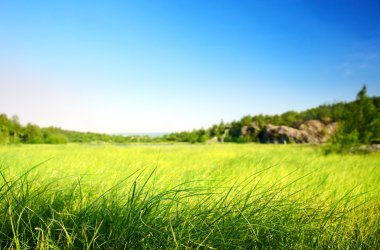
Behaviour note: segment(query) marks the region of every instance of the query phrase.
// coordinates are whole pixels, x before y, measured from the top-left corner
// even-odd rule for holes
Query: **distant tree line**
[[[342,151],[355,145],[368,144],[375,141],[380,143],[380,97],[368,97],[366,93],[366,86],[364,86],[358,94],[356,100],[349,102],[342,102],[331,104],[325,104],[302,112],[290,111],[284,113],[280,115],[265,115],[261,114],[253,116],[247,115],[238,120],[227,123],[222,121],[206,129],[203,128],[191,131],[185,131],[163,135],[162,137],[112,135],[99,133],[70,131],[55,127],[42,128],[36,125],[29,123],[25,126],[21,125],[17,116],[13,116],[9,118],[4,114],[0,114],[0,144],[12,144],[16,143],[39,144],[43,143],[48,144],[61,144],[70,142],[79,143],[99,142],[120,143],[142,142],[146,143],[153,142],[175,142],[202,143],[208,141],[231,142],[239,143],[254,142],[262,142],[262,134],[268,124],[275,125],[282,125],[295,128],[306,121],[313,120],[319,120],[326,124],[334,122],[339,122],[338,130],[332,138],[332,145],[330,149],[334,151]]]
[[[152,138],[148,136],[135,136],[113,135],[99,133],[85,132],[80,132],[61,129],[62,128],[52,127],[42,128],[34,124],[29,123],[25,126],[22,126],[19,121],[19,118],[15,115],[9,118],[4,114],[0,114],[0,144],[15,144],[19,143],[32,144],[64,144],[69,142],[78,143],[100,142],[119,143],[144,142],[153,142],[158,140],[158,138]]]

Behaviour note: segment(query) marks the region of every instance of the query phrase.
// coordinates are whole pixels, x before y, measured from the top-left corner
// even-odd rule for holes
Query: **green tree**
[[[367,90],[365,84],[357,95],[355,102],[350,105],[347,105],[343,113],[342,118],[338,131],[335,135],[332,140],[333,144],[333,149],[336,151],[344,151],[352,148],[352,146],[360,144],[369,144],[373,140],[380,137],[380,114],[375,105],[373,99],[367,96]]]
[[[267,123],[266,118],[264,115],[260,114],[258,115],[253,117],[252,121],[253,119],[253,123],[254,122],[258,125],[260,129],[264,128],[266,124]]]
[[[22,126],[19,121],[19,117],[17,115],[13,115],[11,119],[11,124],[12,122],[11,129],[12,143],[18,143],[20,142],[20,138],[22,134]]]
[[[289,111],[287,112],[286,112],[281,115],[281,119],[283,123],[283,124],[280,125],[292,126],[295,126],[300,120],[298,112],[293,111]]]
[[[241,130],[242,126],[240,121],[233,121],[230,125],[230,127],[228,131],[228,135],[225,139],[226,142],[230,141],[231,142],[240,142],[242,141],[240,137],[241,137]]]
[[[25,144],[26,143],[35,144],[43,143],[43,138],[41,128],[36,125],[34,125],[30,123],[29,122],[25,128],[24,139]]]
[[[246,116],[245,116],[242,118],[241,118],[240,122],[241,126],[250,126],[252,123],[252,116],[248,115]]]
[[[0,144],[8,144],[9,142],[11,123],[11,122],[5,114],[0,114]]]
[[[63,144],[68,142],[68,140],[66,136],[65,137],[64,132],[62,129],[53,127],[49,127],[47,128],[43,128],[42,131],[43,137],[43,141],[44,143],[53,144]]]
[[[366,86],[364,85],[361,91],[358,93],[357,98],[356,112],[354,113],[355,117],[351,117],[350,121],[356,125],[356,129],[358,133],[359,142],[367,144],[373,139],[380,136],[380,128],[379,124],[380,120],[379,114],[374,103],[372,99],[367,96],[366,91]]]

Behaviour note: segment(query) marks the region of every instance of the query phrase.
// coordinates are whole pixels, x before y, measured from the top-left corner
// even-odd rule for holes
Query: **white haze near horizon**
[[[298,97],[287,92],[283,89],[276,91],[268,87],[269,91],[251,95],[232,91],[229,100],[218,96],[218,91],[207,93],[200,93],[199,96],[189,97],[179,88],[173,91],[169,89],[157,91],[137,87],[124,89],[110,85],[103,85],[90,77],[82,79],[73,80],[64,76],[54,76],[46,74],[41,70],[29,68],[26,69],[19,65],[7,65],[3,63],[0,68],[0,86],[2,90],[0,96],[0,113],[4,113],[9,116],[18,115],[23,125],[30,122],[43,127],[54,126],[70,130],[97,132],[115,134],[135,133],[133,134],[164,133],[196,129],[202,127],[206,128],[223,120],[227,122],[238,119],[247,114],[253,115],[261,113],[268,114],[282,113],[291,110],[299,111],[325,103],[330,103],[338,101],[348,101],[353,99],[356,93],[335,93],[331,95],[326,95],[326,99],[316,98],[304,96]],[[89,84],[79,84],[78,81],[87,81]]]

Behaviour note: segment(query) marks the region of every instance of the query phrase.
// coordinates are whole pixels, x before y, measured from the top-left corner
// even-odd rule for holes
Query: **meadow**
[[[2,249],[182,249],[257,249],[268,248],[285,249],[333,248],[340,249],[380,249],[380,153],[361,155],[324,155],[320,147],[300,145],[212,144],[191,145],[187,144],[108,145],[69,144],[65,145],[18,145],[0,146],[0,245]]]

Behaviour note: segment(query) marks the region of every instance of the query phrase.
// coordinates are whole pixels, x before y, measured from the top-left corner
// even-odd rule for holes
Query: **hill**
[[[380,139],[380,97],[367,97],[365,85],[354,101],[320,105],[320,106],[300,112],[289,111],[279,115],[265,115],[261,114],[253,116],[249,115],[243,117],[239,120],[226,123],[221,122],[206,129],[202,128],[191,131],[186,131],[158,136],[140,135],[112,135],[99,133],[70,131],[55,127],[41,128],[34,124],[29,123],[25,126],[21,125],[17,116],[8,118],[6,114],[0,114],[0,144],[21,143],[40,144],[38,143],[57,144],[71,142],[83,143],[96,142],[122,143],[139,142],[187,142],[192,143],[213,142],[234,142],[239,143],[250,142],[273,143],[324,143],[338,130],[339,124],[347,124],[339,132],[345,135],[343,139],[365,143]]]
[[[365,104],[362,103],[359,94],[356,100],[349,102],[340,102],[332,104],[326,104],[300,112],[293,111],[289,111],[279,115],[265,115],[261,114],[253,116],[249,115],[243,117],[239,120],[227,123],[221,122],[206,129],[203,128],[195,130],[169,134],[164,136],[165,140],[169,141],[188,142],[193,143],[211,141],[244,143],[244,142],[279,143],[286,143],[290,142],[301,143],[319,143],[326,142],[338,130],[338,124],[342,124],[361,119],[358,123],[362,123],[361,127],[357,124],[351,124],[351,129],[357,131],[360,135],[361,131],[370,130],[371,135],[364,142],[366,143],[380,137],[380,126],[375,125],[380,121],[380,97],[367,97],[364,86],[364,94]],[[364,124],[368,124],[373,123],[372,128],[365,128]],[[346,134],[353,132],[349,130],[343,131]],[[365,109],[366,105],[371,107]]]

